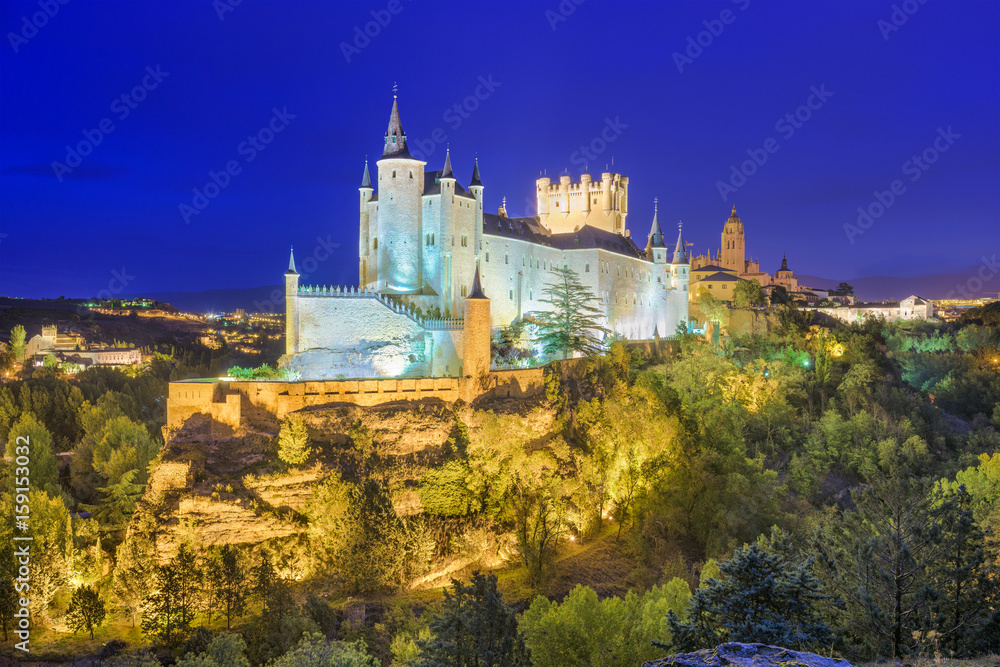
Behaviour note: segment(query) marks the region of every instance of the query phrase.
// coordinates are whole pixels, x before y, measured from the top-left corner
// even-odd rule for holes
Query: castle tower
[[[473,173],[470,181],[469,190],[477,200],[474,238],[475,237],[474,248],[476,261],[478,262],[482,249],[482,244],[484,204],[483,193],[484,195],[484,187],[481,181],[478,163],[478,158],[476,158]]]
[[[410,293],[419,292],[423,284],[421,255],[422,213],[422,201],[425,162],[415,159],[409,154],[399,115],[397,98],[394,90],[394,99],[384,143],[383,155],[377,164],[378,210],[376,229],[370,229],[373,251],[376,255],[378,289],[391,293]]]
[[[587,225],[619,234],[624,235],[627,212],[628,178],[616,173],[602,173],[600,181],[594,181],[589,174],[582,174],[579,183],[573,183],[570,176],[562,175],[557,183],[546,177],[536,179],[537,215],[541,224],[555,234],[574,232]]]
[[[293,250],[290,250],[289,267],[285,274],[285,304],[286,308],[285,319],[286,343],[286,354],[297,354],[298,350],[298,297],[299,275],[295,267]]]
[[[490,300],[482,291],[479,268],[477,264],[472,290],[465,300],[464,307],[464,327],[463,331],[462,376],[476,379],[489,373],[491,364]]]
[[[689,270],[690,268],[688,255],[682,232],[682,226],[679,222],[677,240],[670,269],[671,287],[676,290],[681,290],[686,293],[688,291],[689,279]],[[685,293],[684,297],[686,305],[687,296]]]
[[[657,264],[667,264],[667,250],[665,242],[658,219],[658,199],[654,197],[654,214],[646,250],[647,259]]]
[[[371,241],[369,213],[369,205],[374,191],[371,185],[368,163],[366,159],[362,182],[359,191],[359,212],[360,224],[359,247],[359,286],[364,288],[371,282],[377,281],[377,265],[374,254],[371,249]]]
[[[454,203],[457,180],[454,176],[450,158],[450,149],[446,149],[446,156],[439,180],[441,196],[440,214],[440,234],[442,241],[441,264],[441,291],[440,295],[444,304],[450,312],[457,313],[458,305],[456,298],[457,287],[456,282],[456,255],[460,249],[460,245],[456,246],[456,237],[461,238],[461,232],[458,228]]]
[[[721,266],[740,275],[745,272],[745,262],[744,229],[743,224],[736,213],[736,208],[734,205],[731,215],[724,225],[724,229],[721,235]]]

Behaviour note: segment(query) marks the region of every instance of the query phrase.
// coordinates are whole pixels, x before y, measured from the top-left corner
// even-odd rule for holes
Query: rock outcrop
[[[845,660],[825,657],[811,653],[795,651],[770,645],[731,642],[720,645],[714,649],[706,649],[690,653],[678,654],[646,663],[642,667],[851,667],[851,663]]]

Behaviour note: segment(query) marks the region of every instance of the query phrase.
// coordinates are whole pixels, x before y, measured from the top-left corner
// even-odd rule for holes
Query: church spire
[[[454,177],[450,157],[450,148],[446,148],[446,156],[444,166],[442,170],[440,178],[449,178],[454,179]]]
[[[650,235],[649,233],[648,247],[666,247],[664,239],[658,218],[658,198],[654,198],[654,216],[652,221]]]
[[[298,275],[295,265],[294,258],[294,253],[293,248],[290,251],[290,258],[288,270],[285,275]]]
[[[363,176],[363,180],[361,186],[363,188],[371,188],[371,182],[367,159],[366,158]]]
[[[393,90],[393,103],[388,126],[385,136],[385,143],[383,157],[389,157],[401,153],[407,153],[406,140],[406,135],[402,128],[399,114],[397,96],[397,87],[394,83]]]
[[[475,186],[482,186],[478,164],[478,157],[476,157],[475,162],[474,169],[470,183],[470,187]]]
[[[678,236],[672,263],[675,264],[687,264],[688,262],[686,247],[682,234],[682,224],[678,223]]]

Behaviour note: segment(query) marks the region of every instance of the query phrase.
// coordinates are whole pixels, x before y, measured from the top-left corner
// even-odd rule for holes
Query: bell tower
[[[721,262],[722,268],[732,271],[738,276],[745,272],[744,226],[736,212],[737,207],[733,206],[731,215],[724,225],[724,229],[721,235]]]

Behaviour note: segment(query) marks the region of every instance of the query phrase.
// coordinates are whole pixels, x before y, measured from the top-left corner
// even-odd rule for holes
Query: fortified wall
[[[468,402],[484,396],[509,397],[525,397],[544,393],[542,368],[493,371],[477,377],[401,378],[287,382],[275,381],[233,381],[218,379],[183,380],[169,383],[166,427],[168,431],[180,429],[192,418],[209,418],[213,426],[220,425],[236,430],[243,425],[283,419],[289,413],[315,406],[337,404],[371,406],[398,401],[419,401],[432,398],[451,403],[461,399]]]

